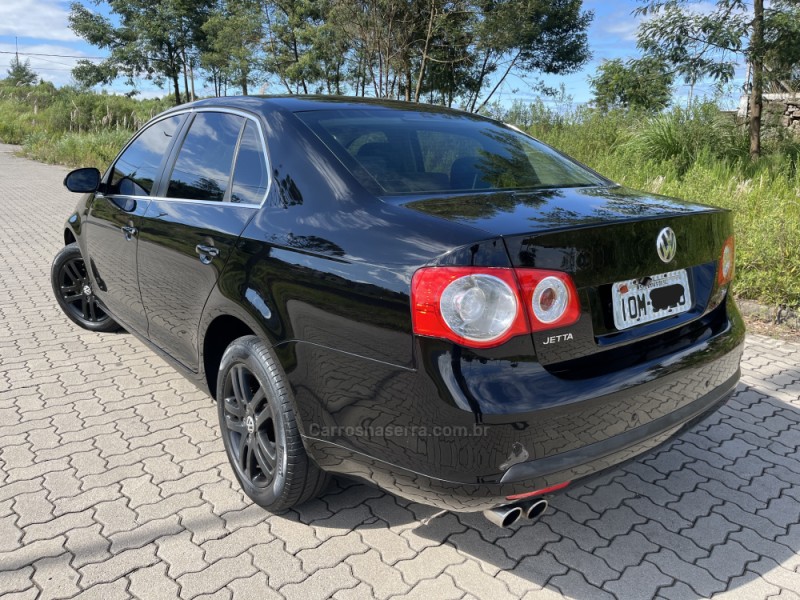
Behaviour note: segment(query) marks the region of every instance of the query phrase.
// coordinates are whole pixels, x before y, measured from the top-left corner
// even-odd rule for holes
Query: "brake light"
[[[534,269],[517,269],[516,273],[520,284],[525,303],[529,308],[532,331],[538,331],[571,325],[580,318],[580,305],[574,285],[570,276],[563,272]]]
[[[718,267],[718,282],[720,285],[724,285],[732,281],[735,271],[735,247],[734,236],[732,235],[724,243],[720,257]]]
[[[431,267],[418,270],[413,276],[411,291],[413,331],[419,335],[448,339],[461,345],[478,348],[495,347],[518,335],[572,324],[580,317],[580,307],[574,285],[568,275],[560,272],[531,269],[464,267]]]

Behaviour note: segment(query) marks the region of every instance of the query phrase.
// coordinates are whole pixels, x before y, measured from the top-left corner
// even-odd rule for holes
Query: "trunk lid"
[[[402,204],[407,208],[480,229],[503,239],[513,266],[557,270],[572,274],[581,303],[581,319],[572,326],[532,334],[537,360],[553,372],[568,377],[592,376],[602,352],[604,369],[608,371],[610,362],[621,366],[660,352],[675,351],[682,338],[689,340],[694,328],[707,326],[705,316],[718,306],[722,298],[716,282],[717,263],[724,242],[732,233],[731,214],[725,210],[639,192],[615,186],[479,194],[468,196],[415,198]],[[691,298],[688,311],[620,330],[615,324],[613,288],[628,280],[646,281],[654,276],[683,270],[681,280],[688,283]],[[674,231],[677,247],[674,258],[666,263],[660,258],[657,249],[657,237],[667,226]]]

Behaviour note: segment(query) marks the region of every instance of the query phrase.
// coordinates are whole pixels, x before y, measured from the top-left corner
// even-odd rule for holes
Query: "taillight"
[[[570,276],[563,272],[534,269],[517,269],[516,272],[524,298],[525,303],[529,307],[532,331],[538,331],[571,325],[580,318],[580,306],[575,288]]]
[[[730,236],[724,243],[720,257],[718,267],[718,283],[721,285],[731,282],[734,276],[735,268],[735,249],[734,236]]]
[[[497,346],[515,336],[545,329],[569,325],[579,319],[580,309],[576,291],[570,277],[561,272],[524,269],[464,267],[431,267],[420,269],[413,275],[411,292],[413,329],[416,334],[447,339],[466,346],[484,348]]]
[[[521,306],[518,289],[513,270],[503,268],[435,267],[421,269],[415,273],[412,282],[412,316],[414,333],[421,335],[445,338],[463,345],[475,347],[489,347],[499,345],[514,336],[526,333],[529,329]]]

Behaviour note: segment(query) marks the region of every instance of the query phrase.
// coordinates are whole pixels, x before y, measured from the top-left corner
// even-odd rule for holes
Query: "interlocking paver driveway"
[[[214,405],[129,334],[95,334],[81,331],[61,315],[49,292],[49,262],[61,243],[62,222],[78,199],[60,187],[65,169],[18,159],[0,145],[0,195],[5,269],[0,307],[0,575],[0,596],[11,598],[91,597],[100,598],[388,598],[398,595],[430,599],[447,598],[695,598],[722,595],[743,598],[797,598],[800,585],[800,346],[753,335],[748,339],[742,384],[727,406],[666,447],[589,484],[570,487],[539,522],[504,530],[488,525],[480,515],[447,515],[423,526],[419,520],[435,512],[362,485],[339,481],[320,499],[278,518],[248,504],[233,481],[218,435]]]

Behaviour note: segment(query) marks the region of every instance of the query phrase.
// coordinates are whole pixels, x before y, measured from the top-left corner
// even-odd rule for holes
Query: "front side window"
[[[137,136],[135,140],[129,145],[118,159],[113,168],[110,182],[112,194],[136,196],[148,196],[152,193],[154,182],[158,175],[162,161],[176,133],[183,116],[177,115],[156,122],[149,126]]]
[[[245,118],[225,113],[201,112],[196,115],[185,138],[178,155],[170,178],[167,197],[174,198],[213,201],[223,201],[229,185],[233,159],[241,131]]]
[[[264,198],[268,183],[268,174],[263,146],[256,126],[252,121],[248,121],[241,139],[234,169],[230,201],[235,203],[260,204]]]
[[[444,193],[517,189],[521,190],[602,185],[607,182],[592,172],[524,134],[485,119],[452,113],[394,110],[379,108],[346,108],[337,110],[301,111],[294,114],[315,133],[365,187],[382,194]]]

